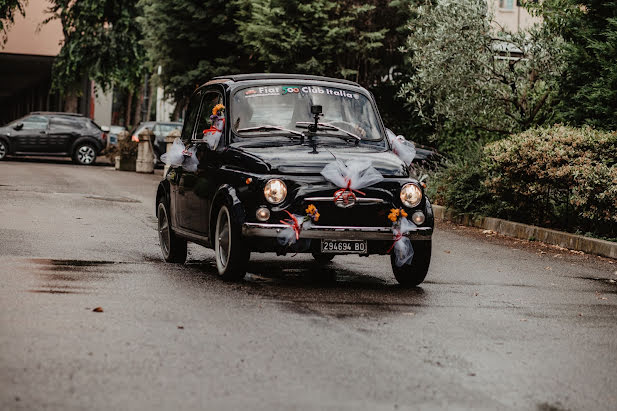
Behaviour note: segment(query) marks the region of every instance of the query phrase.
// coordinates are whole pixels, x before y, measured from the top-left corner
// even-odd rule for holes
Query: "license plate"
[[[321,239],[321,253],[336,253],[359,254],[363,254],[367,252],[367,241],[363,240],[331,240]]]

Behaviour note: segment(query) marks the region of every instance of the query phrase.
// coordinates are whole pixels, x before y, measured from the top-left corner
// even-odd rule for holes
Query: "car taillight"
[[[102,131],[101,136],[102,141],[106,141],[107,139],[107,133],[103,132]]]

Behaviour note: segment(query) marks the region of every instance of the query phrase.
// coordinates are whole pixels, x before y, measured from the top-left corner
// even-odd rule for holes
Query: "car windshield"
[[[369,99],[363,95],[354,91],[339,88],[309,85],[269,85],[244,88],[234,92],[231,110],[232,131],[243,137],[258,137],[278,132],[288,134],[290,130],[306,131],[309,123],[314,123],[314,117],[311,113],[311,106],[322,105],[323,115],[318,121],[323,125],[318,128],[317,135],[345,136],[351,134],[364,140],[375,141],[383,139],[376,113]]]

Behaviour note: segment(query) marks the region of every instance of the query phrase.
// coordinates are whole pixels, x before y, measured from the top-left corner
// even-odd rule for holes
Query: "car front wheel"
[[[399,284],[404,287],[413,287],[421,284],[424,280],[428,272],[431,257],[432,241],[430,240],[423,240],[419,241],[412,241],[414,252],[413,258],[410,264],[405,264],[398,268],[395,263],[395,257],[393,251],[391,254],[391,264],[394,275]]]
[[[222,205],[219,210],[216,222],[214,241],[214,249],[218,273],[224,280],[231,281],[241,280],[245,276],[247,263],[250,257],[250,253],[243,243],[241,236],[241,229],[232,217],[230,210],[227,205]]]
[[[161,200],[158,205],[157,209],[158,227],[159,237],[162,254],[166,262],[183,264],[186,260],[187,256],[187,241],[176,236],[171,229],[169,209],[164,200]]]
[[[73,155],[73,159],[75,163],[83,165],[91,165],[95,162],[97,155],[96,150],[92,144],[86,143],[81,143],[83,144],[78,144],[74,151]]]

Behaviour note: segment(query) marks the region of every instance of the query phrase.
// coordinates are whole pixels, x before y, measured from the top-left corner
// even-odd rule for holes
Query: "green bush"
[[[601,132],[588,127],[576,128],[557,125],[553,127],[531,129],[485,146],[473,145],[463,154],[456,157],[435,173],[430,180],[428,193],[435,202],[460,211],[504,218],[521,222],[610,238],[617,238],[617,132]]]
[[[489,212],[493,201],[487,189],[483,183],[486,177],[483,165],[484,157],[482,144],[474,143],[468,145],[465,150],[461,150],[446,161],[436,172],[429,176],[429,181],[427,187],[427,193],[433,202],[450,207],[461,212],[476,213],[480,214]]]
[[[484,150],[487,159],[483,162],[483,169],[486,175],[485,186],[496,201],[508,204],[499,211],[506,217],[539,225],[613,236],[617,225],[617,134],[598,131],[588,127],[576,128],[557,125],[553,127],[531,129],[486,146]]]

